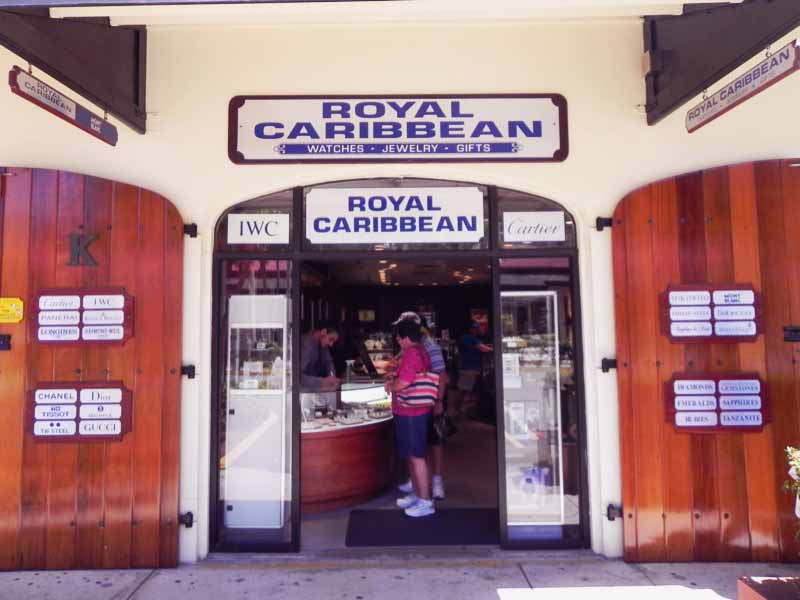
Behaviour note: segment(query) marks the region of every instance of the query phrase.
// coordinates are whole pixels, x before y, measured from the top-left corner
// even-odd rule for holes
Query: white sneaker
[[[412,480],[409,478],[408,480],[402,483],[397,486],[397,490],[405,494],[409,494],[413,491],[413,487]]]
[[[404,512],[408,516],[416,518],[428,516],[434,514],[436,511],[432,500],[426,500],[418,498],[416,503],[406,508]]]
[[[413,506],[421,500],[414,494],[412,493],[398,499],[397,499],[396,503],[399,508],[406,509]]]
[[[440,500],[445,500],[445,492],[443,484],[443,481],[441,477],[434,477],[432,481],[432,495],[433,499]]]

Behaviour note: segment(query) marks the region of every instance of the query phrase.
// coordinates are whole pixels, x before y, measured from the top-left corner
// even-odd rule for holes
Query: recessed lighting
[[[386,264],[389,262],[386,260],[380,260],[379,263],[382,264]]]

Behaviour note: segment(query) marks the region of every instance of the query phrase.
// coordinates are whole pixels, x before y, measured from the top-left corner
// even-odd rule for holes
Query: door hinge
[[[181,376],[185,376],[189,379],[194,379],[196,376],[196,370],[194,365],[181,365]]]
[[[185,526],[188,528],[192,528],[194,521],[194,517],[193,512],[189,511],[188,512],[179,514],[178,521],[180,524]]]
[[[610,503],[607,507],[606,512],[606,517],[609,521],[613,521],[618,518],[623,518],[623,509],[622,505],[619,505]]]
[[[612,369],[617,369],[617,360],[614,358],[603,358],[601,361],[601,371],[604,373],[608,373]]]
[[[191,223],[189,224],[183,224],[183,231],[184,235],[188,235],[191,238],[198,238],[198,227],[196,223]]]
[[[612,227],[614,223],[613,218],[597,217],[596,220],[596,231],[603,231],[605,227]]]

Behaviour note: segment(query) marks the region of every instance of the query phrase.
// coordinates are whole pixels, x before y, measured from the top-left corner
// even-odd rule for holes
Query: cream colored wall
[[[609,557],[621,554],[621,524],[602,517],[606,504],[621,501],[615,373],[601,374],[600,358],[614,355],[610,233],[593,231],[594,218],[610,215],[623,194],[649,181],[718,164],[800,155],[796,109],[800,95],[800,75],[788,79],[691,136],[683,129],[683,109],[653,128],[644,124],[641,23],[632,21],[500,26],[456,25],[213,29],[151,29],[149,33],[148,79],[148,135],[141,136],[120,125],[119,146],[111,148],[6,91],[0,94],[0,165],[42,167],[89,173],[150,188],[173,200],[186,221],[198,223],[201,234],[198,240],[187,240],[184,321],[184,361],[198,364],[199,379],[183,382],[181,509],[194,511],[198,526],[181,532],[181,559],[188,562],[206,555],[208,542],[211,298],[211,259],[214,222],[226,207],[272,191],[329,180],[379,176],[416,176],[482,182],[539,194],[564,204],[578,219],[583,313],[592,547]],[[558,92],[569,102],[570,156],[561,164],[277,165],[235,166],[227,158],[227,103],[236,94],[355,94],[506,93],[516,92]],[[5,50],[0,50],[0,70],[22,63]]]

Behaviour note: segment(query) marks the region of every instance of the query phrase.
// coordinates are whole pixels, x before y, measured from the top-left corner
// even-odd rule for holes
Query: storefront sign
[[[750,98],[771,86],[800,68],[800,51],[796,40],[791,42],[741,76],[727,84],[720,90],[689,110],[686,116],[686,128],[689,133],[693,132]]]
[[[235,96],[229,103],[229,157],[234,163],[349,162],[516,161],[564,161],[568,153],[566,100],[558,94],[517,94],[513,95],[405,96],[363,96],[341,97],[306,96]]]
[[[503,212],[503,242],[562,242],[566,240],[565,220],[563,211],[541,211],[537,212]]]
[[[314,244],[356,244],[379,243],[391,244],[452,243],[477,243],[484,237],[483,192],[475,187],[427,188],[326,188],[312,189],[306,197],[306,238]]]
[[[116,127],[101,117],[97,115],[15,65],[9,73],[9,84],[12,92],[33,103],[84,131],[113,146],[117,144],[118,134]]]
[[[254,214],[229,214],[227,222],[227,244],[289,244],[290,215],[286,213],[258,213]]]
[[[758,374],[750,373],[721,374],[717,373],[676,373],[671,380],[665,384],[666,419],[678,430],[696,432],[741,431],[760,431],[769,420],[768,406],[765,387]]]
[[[124,435],[132,430],[132,392],[123,386],[122,382],[99,381],[95,382],[42,382],[30,393],[27,423],[28,429],[37,441],[56,442],[77,442],[120,441]]]
[[[750,284],[717,284],[713,285],[672,285],[660,296],[662,332],[669,337],[672,342],[682,343],[691,342],[732,342],[753,341],[761,331],[760,318],[760,298]]]
[[[21,322],[23,318],[24,306],[22,299],[18,298],[0,298],[0,323],[17,323]]]
[[[33,321],[35,340],[44,343],[92,344],[97,343],[122,344],[133,335],[134,319],[134,300],[122,288],[109,288],[107,289],[71,289],[43,290],[37,295],[35,317]]]

